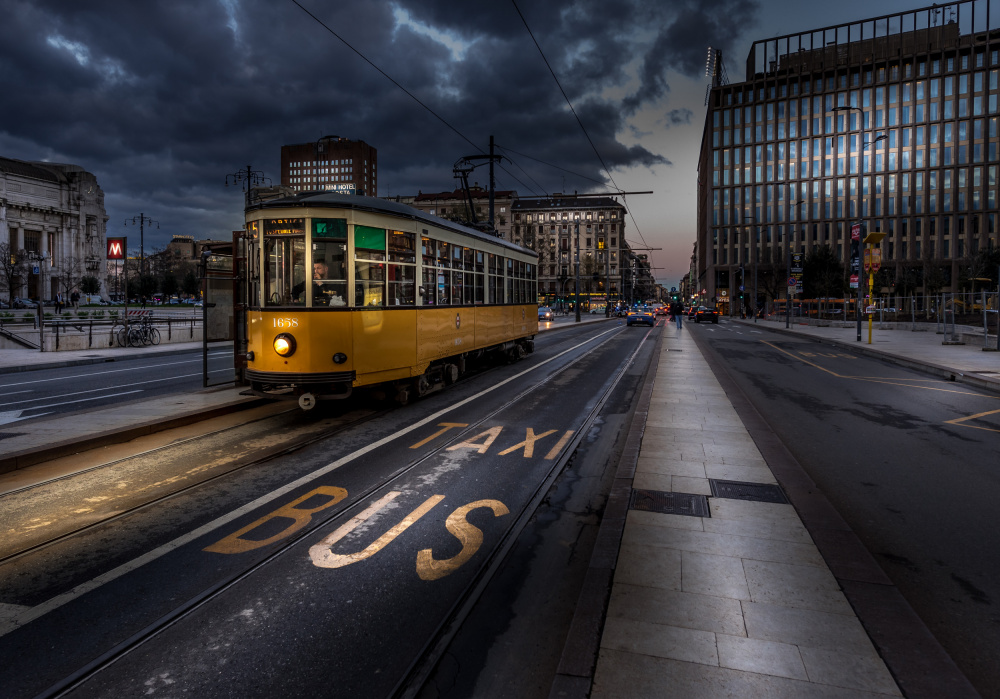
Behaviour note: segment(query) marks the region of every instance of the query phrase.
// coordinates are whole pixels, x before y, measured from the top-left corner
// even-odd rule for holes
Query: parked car
[[[694,322],[699,323],[703,321],[703,320],[718,324],[719,320],[719,315],[718,310],[714,307],[699,306],[696,311]]]
[[[629,312],[626,321],[627,328],[629,326],[641,324],[647,324],[651,326],[655,325],[656,321],[654,313],[649,308],[639,308]]]
[[[538,321],[549,322],[554,319],[554,313],[550,307],[538,307]]]

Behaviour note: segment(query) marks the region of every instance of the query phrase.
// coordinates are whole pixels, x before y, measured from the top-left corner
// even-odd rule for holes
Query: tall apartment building
[[[66,298],[78,287],[83,276],[104,277],[106,224],[108,219],[104,202],[104,193],[93,174],[76,165],[24,161],[0,157],[0,245],[11,259],[0,279],[0,297],[10,298],[53,299],[60,293]]]
[[[652,292],[651,269],[646,255],[635,255],[625,240],[625,208],[614,199],[606,197],[563,196],[556,194],[548,198],[523,198],[513,202],[511,241],[539,252],[538,273],[539,303],[554,306],[565,305],[575,294],[575,259],[579,250],[582,306],[603,305],[609,298],[612,303],[645,298]]]
[[[925,290],[931,269],[944,290],[957,289],[978,251],[997,244],[998,124],[1000,33],[992,29],[986,0],[961,1],[754,42],[747,59],[745,82],[725,84],[716,79],[710,92],[699,163],[697,266],[696,288],[707,290],[703,300],[725,304],[738,295],[741,279],[751,295],[752,267],[783,292],[787,254],[829,246],[850,270],[851,224],[860,220],[868,231],[883,231],[882,264],[887,271],[875,294],[890,292],[904,278],[917,294]],[[762,281],[758,299],[766,294]]]
[[[371,196],[377,196],[377,150],[363,141],[356,141],[336,136],[326,136],[313,143],[285,145],[281,147],[281,185],[289,187],[295,191],[310,191],[323,190]]]

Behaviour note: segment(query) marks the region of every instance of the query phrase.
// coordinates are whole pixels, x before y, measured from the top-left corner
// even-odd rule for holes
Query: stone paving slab
[[[684,696],[689,697],[853,697],[902,696],[899,690],[792,505],[710,498],[711,517],[706,518],[632,510],[627,514],[592,686],[592,697]],[[691,336],[669,324],[662,330],[664,340],[632,487],[671,492],[711,495],[709,478],[767,484],[777,481]]]

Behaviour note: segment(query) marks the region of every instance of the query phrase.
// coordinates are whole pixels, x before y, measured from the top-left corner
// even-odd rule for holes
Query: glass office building
[[[706,299],[734,309],[741,281],[752,299],[752,269],[758,271],[758,299],[784,292],[787,254],[828,246],[849,267],[851,224],[861,219],[868,231],[882,231],[883,284],[914,270],[919,283],[928,267],[940,270],[944,290],[957,289],[968,263],[983,249],[997,245],[997,182],[1000,160],[998,129],[998,80],[1000,76],[1000,32],[993,31],[1000,5],[989,0],[967,0],[754,42],[747,59],[746,82],[725,84],[717,71],[710,91],[699,165],[697,271]]]

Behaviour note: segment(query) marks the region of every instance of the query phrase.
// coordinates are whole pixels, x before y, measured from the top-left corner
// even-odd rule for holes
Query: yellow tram
[[[307,410],[319,399],[347,398],[354,388],[382,384],[400,404],[457,380],[468,360],[491,352],[513,361],[532,351],[537,328],[537,253],[487,234],[425,213],[399,203],[363,196],[309,192],[249,205],[246,212],[246,380],[257,395],[294,398]]]

